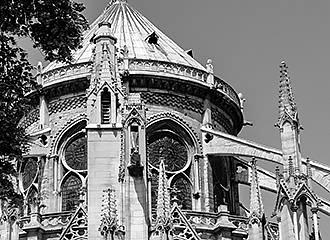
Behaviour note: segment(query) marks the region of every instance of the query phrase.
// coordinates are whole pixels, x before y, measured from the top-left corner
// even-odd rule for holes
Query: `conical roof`
[[[107,22],[111,24],[111,30],[114,37],[117,38],[117,47],[120,49],[126,45],[128,49],[128,58],[132,59],[151,60],[174,63],[183,65],[201,70],[206,71],[204,67],[189,55],[156,27],[146,18],[140,13],[129,5],[125,0],[119,0],[115,1],[112,1],[100,16],[91,24],[90,29],[85,32],[83,38],[82,48],[76,51],[73,55],[74,59],[73,64],[88,62],[92,60],[92,51],[94,44],[90,41],[97,30],[100,22]],[[66,64],[53,62],[46,67],[43,72],[46,72],[63,66]],[[148,38],[154,32],[158,37],[157,44],[149,43]]]

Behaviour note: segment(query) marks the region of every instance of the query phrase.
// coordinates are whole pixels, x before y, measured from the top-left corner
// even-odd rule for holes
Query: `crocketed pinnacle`
[[[297,109],[293,94],[291,85],[290,78],[288,75],[288,69],[287,65],[285,61],[282,61],[280,65],[280,72],[279,95],[279,116],[278,125],[280,125],[283,118],[287,113],[290,116],[292,120],[297,121],[298,121],[297,114]]]
[[[165,171],[165,166],[164,161],[161,157],[160,161],[159,170],[158,197],[157,198],[157,223],[162,222],[162,224],[166,224],[168,222],[170,215],[170,196],[168,188],[168,184]]]
[[[253,158],[251,162],[251,166],[252,172],[251,179],[250,198],[250,216],[255,216],[259,218],[260,219],[262,218],[264,213],[264,209],[262,201],[260,189],[258,181],[258,176],[256,164],[256,160]]]
[[[160,159],[159,172],[158,192],[157,201],[157,213],[156,220],[154,226],[153,225],[154,230],[151,235],[150,239],[153,240],[168,240],[169,238],[169,232],[171,229],[171,220],[170,213],[171,215],[170,202],[170,196],[168,188],[167,178],[166,177],[164,159],[162,158]]]

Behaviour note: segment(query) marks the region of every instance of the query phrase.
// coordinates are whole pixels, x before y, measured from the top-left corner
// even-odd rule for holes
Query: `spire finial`
[[[279,119],[277,125],[280,126],[283,119],[285,115],[290,115],[291,119],[297,122],[298,122],[297,111],[296,103],[294,99],[290,78],[288,74],[288,67],[285,61],[283,60],[280,65],[280,72],[279,93]]]

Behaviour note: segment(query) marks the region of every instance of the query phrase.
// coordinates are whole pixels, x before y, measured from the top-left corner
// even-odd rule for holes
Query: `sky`
[[[194,57],[204,65],[209,58],[213,60],[215,74],[227,82],[238,92],[242,92],[247,101],[244,108],[245,119],[253,122],[253,127],[244,127],[239,136],[256,142],[265,144],[273,147],[280,148],[280,141],[279,130],[274,127],[278,117],[278,105],[279,65],[283,59],[287,62],[301,123],[304,128],[301,138],[303,156],[330,165],[327,151],[329,146],[330,132],[330,108],[329,79],[330,61],[330,1],[325,0],[190,0],[129,0],[127,1],[145,16],[168,36],[184,49],[193,49]],[[101,13],[109,1],[105,0],[82,0],[86,7],[85,14],[91,23]],[[30,59],[35,63],[41,58],[38,51],[30,51]],[[27,47],[30,43],[24,42]]]

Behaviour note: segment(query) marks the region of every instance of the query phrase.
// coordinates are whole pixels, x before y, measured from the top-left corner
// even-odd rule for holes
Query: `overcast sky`
[[[242,92],[247,100],[245,107],[246,119],[253,122],[254,126],[244,128],[239,136],[261,143],[280,148],[279,130],[273,126],[278,116],[278,99],[279,65],[282,60],[287,61],[301,122],[304,128],[302,135],[302,148],[303,156],[325,163],[330,164],[328,153],[330,134],[330,126],[328,122],[330,118],[329,106],[330,100],[329,90],[330,50],[329,46],[330,40],[330,0],[324,0],[162,0],[127,0],[132,5],[184,49],[193,49],[195,58],[204,65],[209,57],[213,60],[215,73],[233,86],[237,92]],[[85,14],[91,22],[103,11],[108,1],[100,0],[83,0],[87,8]],[[38,54],[31,53],[32,60],[37,62]]]

